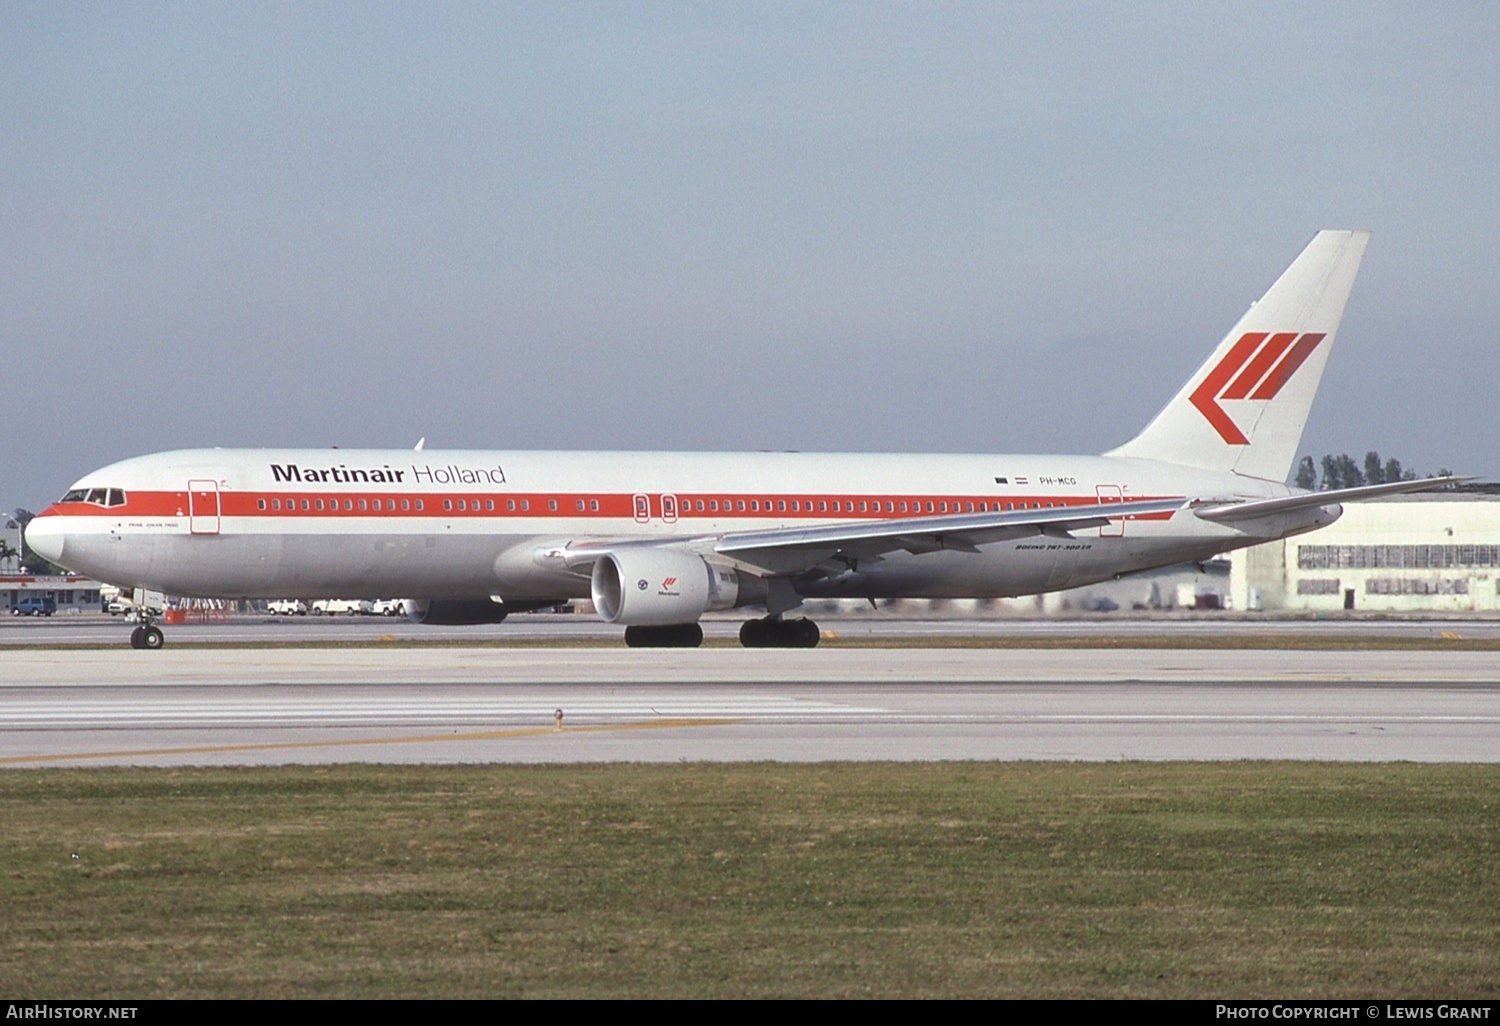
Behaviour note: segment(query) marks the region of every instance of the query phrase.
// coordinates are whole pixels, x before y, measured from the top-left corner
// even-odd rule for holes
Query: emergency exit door
[[[220,529],[220,499],[217,482],[212,480],[192,480],[188,482],[189,496],[189,513],[190,533],[195,534],[218,534]]]
[[[1123,488],[1118,485],[1096,485],[1096,498],[1098,503],[1103,504],[1124,502]],[[1125,524],[1123,519],[1115,519],[1099,528],[1099,537],[1120,537],[1124,535]]]

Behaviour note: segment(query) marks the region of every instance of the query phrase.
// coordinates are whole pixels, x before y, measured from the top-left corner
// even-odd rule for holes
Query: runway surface
[[[591,762],[595,761],[933,759],[1306,759],[1500,762],[1500,653],[1388,651],[818,649],[813,651],[435,648],[389,647],[344,649],[11,650],[0,659],[0,766],[85,765],[197,765],[347,762]]]
[[[972,618],[906,617],[883,612],[860,615],[815,616],[825,632],[855,640],[951,637],[985,638],[1173,635],[1192,638],[1249,634],[1278,637],[1314,638],[1336,636],[1418,638],[1437,638],[1447,631],[1469,639],[1500,639],[1500,616],[1392,618],[1368,614],[1336,614],[1318,618],[1223,614],[1163,614],[1128,617],[1100,615],[1065,618],[980,617]],[[449,627],[409,623],[403,618],[367,617],[277,617],[244,614],[223,622],[165,626],[168,646],[207,643],[249,643],[375,642],[381,638],[414,642],[621,641],[624,630],[587,615],[527,614],[512,616],[501,624]],[[126,645],[132,625],[119,617],[85,614],[49,618],[0,617],[0,651],[12,646],[52,645],[116,647]],[[735,639],[744,615],[710,615],[702,620],[707,639]]]

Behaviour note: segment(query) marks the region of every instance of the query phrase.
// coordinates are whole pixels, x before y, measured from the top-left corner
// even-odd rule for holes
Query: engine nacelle
[[[501,623],[510,613],[528,611],[564,604],[565,599],[547,600],[538,602],[510,603],[501,604],[489,599],[463,600],[432,600],[404,599],[403,606],[406,618],[415,623],[445,626],[463,626]]]
[[[705,611],[732,608],[740,603],[741,577],[733,568],[712,564],[699,555],[679,549],[642,547],[607,553],[595,561],[591,579],[591,595],[596,612],[605,622],[633,626],[673,625],[696,622]]]

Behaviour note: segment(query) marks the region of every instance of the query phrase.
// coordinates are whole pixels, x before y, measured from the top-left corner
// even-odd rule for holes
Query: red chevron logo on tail
[[[1190,396],[1190,401],[1229,445],[1249,445],[1249,440],[1218,402],[1226,399],[1267,401],[1274,398],[1326,336],[1326,333],[1283,333],[1249,332],[1239,338],[1223,359],[1213,367]]]

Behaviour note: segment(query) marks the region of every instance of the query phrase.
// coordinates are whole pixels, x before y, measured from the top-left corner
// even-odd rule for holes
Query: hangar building
[[[1342,517],[1328,528],[1232,553],[1230,581],[1231,606],[1240,610],[1337,610],[1465,612],[1500,611],[1500,485],[1470,485],[1451,490],[1345,504]]]

